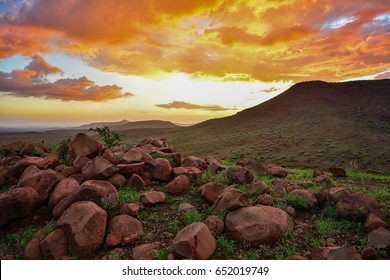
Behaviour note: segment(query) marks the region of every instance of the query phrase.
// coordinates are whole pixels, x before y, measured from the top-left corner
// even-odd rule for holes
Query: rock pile
[[[159,249],[168,247],[164,240],[140,244],[140,237],[149,235],[144,230],[145,223],[141,217],[140,210],[166,202],[168,196],[179,200],[196,187],[200,199],[215,212],[202,222],[194,222],[179,230],[171,240],[174,255],[168,258],[195,259],[211,259],[217,248],[216,238],[223,233],[237,242],[245,242],[253,247],[276,243],[281,236],[289,232],[306,230],[307,226],[294,220],[298,211],[334,206],[339,216],[363,220],[368,233],[367,246],[360,255],[354,246],[346,247],[330,246],[310,249],[309,259],[376,259],[378,249],[390,253],[390,227],[376,200],[369,196],[343,187],[333,186],[330,177],[321,170],[314,170],[313,182],[325,184],[326,189],[319,191],[305,189],[285,178],[289,173],[284,167],[271,165],[266,167],[253,160],[240,159],[234,167],[225,166],[217,157],[200,158],[193,156],[184,158],[166,143],[166,139],[146,139],[135,147],[127,148],[122,146],[109,149],[85,134],[79,132],[70,143],[67,158],[71,166],[61,165],[58,155],[45,148],[40,156],[30,155],[36,148],[32,145],[24,147],[17,153],[9,152],[8,168],[0,169],[0,184],[8,186],[8,190],[0,195],[0,228],[13,221],[25,217],[38,207],[47,206],[54,220],[48,225],[53,229],[49,233],[42,228],[27,244],[23,255],[25,259],[67,259],[73,256],[81,258],[93,258],[95,253],[104,246],[108,248],[116,247],[115,252],[122,256],[124,252],[122,248],[130,245],[133,259],[155,259]],[[202,183],[202,175],[205,171],[215,175],[223,171],[228,175],[232,185],[210,182]],[[124,187],[141,193],[138,202],[121,204],[118,193]],[[198,210],[191,204],[183,202],[177,211],[181,213],[193,213]],[[255,174],[267,175],[275,178],[271,185],[256,180]],[[346,177],[345,169],[332,167],[329,171],[336,177]],[[285,196],[297,203],[293,207],[276,207],[277,203],[286,203]],[[256,196],[252,199],[236,185],[246,185],[248,192]],[[306,257],[293,255],[288,259],[306,259]],[[225,212],[225,218],[217,217],[216,212]]]

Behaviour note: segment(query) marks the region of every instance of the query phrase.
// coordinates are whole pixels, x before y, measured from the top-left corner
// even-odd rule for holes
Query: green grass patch
[[[169,254],[174,253],[174,250],[172,246],[169,246],[169,247],[157,250],[157,255],[156,259],[159,260],[167,260]]]
[[[128,188],[123,188],[118,190],[119,204],[120,205],[126,204],[129,203],[136,202],[140,200],[140,195],[136,190]]]
[[[296,169],[290,168],[286,170],[289,172],[286,179],[291,180],[308,181],[312,181],[313,179],[313,170],[311,169]]]
[[[14,233],[9,234],[5,239],[5,244],[1,247],[9,248],[13,247],[17,247],[18,251],[16,255],[15,254],[15,259],[23,259],[23,252],[25,248],[32,238],[34,237],[38,230],[36,227],[31,226],[20,232]]]
[[[195,222],[201,222],[203,220],[203,216],[199,213],[196,211],[189,211],[184,214],[184,220],[187,225],[189,225]]]
[[[390,181],[390,176],[388,175],[383,175],[366,173],[353,171],[347,171],[347,178],[352,178],[364,180],[383,180]]]
[[[234,252],[234,241],[230,239],[224,234],[218,236],[216,240],[217,247],[216,250],[215,255],[219,258],[223,257],[228,258],[230,258]]]
[[[302,209],[306,209],[310,208],[310,206],[302,196],[295,194],[286,194],[284,197],[284,198],[289,206],[296,208]]]

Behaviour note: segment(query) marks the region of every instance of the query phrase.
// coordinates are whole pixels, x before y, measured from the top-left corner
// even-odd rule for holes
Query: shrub
[[[69,139],[64,139],[62,140],[57,144],[52,147],[52,150],[57,153],[59,154],[60,159],[60,163],[65,165],[70,166],[71,164],[67,161],[67,157],[69,149],[70,139],[68,138]]]
[[[104,143],[107,148],[109,148],[114,146],[121,145],[123,142],[123,137],[125,136],[111,131],[108,126],[104,126],[101,128],[98,127],[94,128],[90,128],[89,131],[97,132],[99,135],[99,136]]]

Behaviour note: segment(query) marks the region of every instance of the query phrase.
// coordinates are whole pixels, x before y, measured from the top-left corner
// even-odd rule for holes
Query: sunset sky
[[[0,0],[0,126],[59,125],[75,125],[98,121],[141,120],[159,119],[182,123],[196,123],[207,119],[231,115],[241,110],[258,104],[277,95],[296,82],[311,80],[340,81],[355,79],[371,79],[390,78],[390,0],[356,0],[352,1],[326,0],[181,0],[120,0],[116,1],[98,0]]]

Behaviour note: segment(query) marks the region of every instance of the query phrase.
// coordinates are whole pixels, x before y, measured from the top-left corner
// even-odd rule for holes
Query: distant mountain
[[[132,122],[125,120],[121,120],[123,121],[113,122],[105,122],[86,124],[75,128],[73,129],[80,130],[87,130],[91,128],[101,127],[106,126],[110,128],[112,130],[118,130],[116,131],[124,130],[137,129],[160,128],[175,128],[179,126],[172,123],[173,122],[157,120],[139,121]]]

